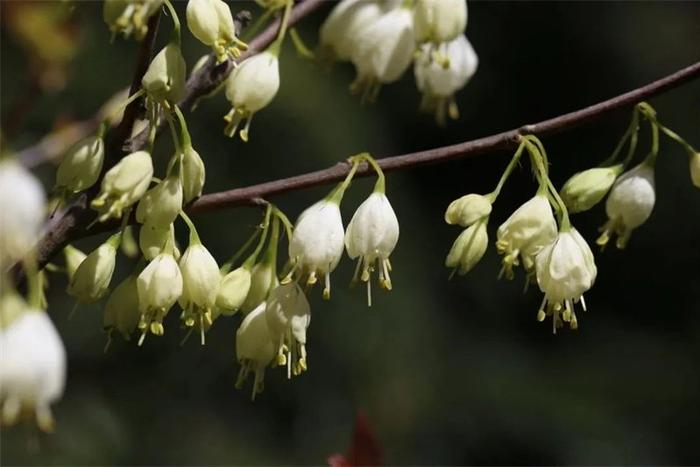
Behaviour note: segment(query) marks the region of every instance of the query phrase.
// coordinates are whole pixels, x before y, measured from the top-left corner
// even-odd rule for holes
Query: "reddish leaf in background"
[[[368,424],[366,417],[362,412],[358,412],[355,422],[351,443],[345,456],[338,453],[332,455],[328,457],[327,461],[330,467],[348,467],[371,466],[383,466],[383,457],[382,448]]]

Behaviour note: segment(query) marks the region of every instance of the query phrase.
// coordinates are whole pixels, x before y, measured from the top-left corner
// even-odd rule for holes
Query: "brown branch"
[[[545,136],[570,129],[589,122],[613,111],[630,107],[637,103],[681,85],[700,76],[700,61],[672,74],[644,86],[585,108],[537,123],[523,126],[512,130],[466,142],[403,155],[378,159],[380,167],[387,172],[460,158],[470,157],[485,153],[516,148],[520,135],[531,134]],[[259,198],[267,198],[291,191],[337,182],[345,177],[351,167],[345,162],[341,162],[329,168],[292,177],[251,186],[203,195],[186,209],[191,213],[205,212],[230,207],[258,204]],[[364,176],[372,174],[372,170],[365,165],[358,170],[356,176]]]

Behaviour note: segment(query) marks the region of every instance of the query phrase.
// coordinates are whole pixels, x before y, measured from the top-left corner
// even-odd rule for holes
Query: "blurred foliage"
[[[241,317],[217,320],[203,349],[193,340],[181,347],[176,311],[170,312],[164,339],[147,338],[143,348],[117,341],[105,355],[100,306],[82,307],[70,321],[64,278],[53,277],[49,308],[69,351],[69,378],[65,397],[56,407],[57,433],[45,437],[23,429],[2,430],[1,464],[46,465],[125,464],[319,464],[348,445],[356,412],[363,410],[383,449],[388,464],[696,464],[700,395],[700,192],[690,184],[686,154],[679,148],[664,141],[657,172],[657,205],[651,219],[634,234],[627,250],[598,253],[599,280],[587,297],[588,311],[579,316],[580,330],[551,336],[550,327],[535,320],[540,294],[533,290],[523,295],[521,276],[513,282],[496,280],[500,262],[493,248],[470,276],[450,280],[442,262],[458,230],[443,223],[444,209],[451,200],[468,192],[490,192],[507,162],[507,154],[494,154],[389,175],[388,192],[401,223],[402,235],[394,256],[394,292],[376,294],[373,308],[365,307],[363,291],[347,289],[354,265],[346,258],[333,275],[334,299],[323,303],[317,290],[310,299],[315,315],[310,330],[310,371],[290,383],[276,369],[268,372],[265,392],[252,404],[247,391],[236,391],[235,330]],[[458,98],[462,118],[444,129],[434,127],[431,116],[416,113],[419,100],[410,72],[400,83],[384,88],[376,106],[363,107],[347,93],[353,69],[343,64],[328,72],[296,57],[290,43],[281,58],[282,88],[272,105],[255,117],[249,144],[224,138],[222,117],[228,108],[223,95],[203,102],[188,118],[195,146],[208,164],[207,192],[246,185],[323,168],[362,150],[383,157],[459,142],[563,113],[634,88],[700,59],[700,4],[696,2],[471,2],[468,35],[480,57],[480,70]],[[69,64],[70,78],[64,91],[38,98],[12,145],[17,150],[38,140],[63,112],[87,119],[115,92],[130,83],[137,45],[131,41],[110,42],[98,2],[74,2],[73,20],[80,28],[79,51]],[[573,172],[594,165],[608,156],[627,125],[629,114],[621,110],[589,125],[545,139],[558,186]],[[202,239],[219,260],[226,258],[246,239],[259,213],[238,208],[196,216]],[[663,122],[699,146],[700,82],[695,82],[652,100]],[[2,27],[2,118],[27,85],[32,55],[10,28]],[[536,190],[525,169],[506,187],[491,217],[491,231]],[[327,187],[289,194],[274,200],[292,217],[328,191]],[[580,231],[592,242],[606,215],[601,207],[573,218]],[[371,179],[355,182],[342,205],[346,220],[371,189]],[[190,67],[207,50],[185,31],[184,51]],[[299,33],[311,43],[328,7],[305,21]],[[167,138],[159,139],[158,158],[172,151]],[[53,166],[39,170],[48,187],[52,183]],[[125,274],[132,265],[124,258],[115,277]],[[100,239],[92,238],[78,244],[87,251]],[[167,41],[166,21],[159,42]],[[235,10],[255,5],[235,2]],[[13,3],[1,2],[4,15]]]

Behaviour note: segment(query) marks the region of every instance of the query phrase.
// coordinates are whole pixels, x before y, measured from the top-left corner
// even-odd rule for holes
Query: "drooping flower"
[[[586,241],[575,228],[565,231],[561,231],[551,244],[543,248],[536,257],[536,275],[539,288],[545,295],[537,316],[538,321],[543,321],[546,316],[552,316],[553,333],[566,322],[573,330],[579,326],[574,309],[574,304],[581,301],[584,310],[586,310],[583,294],[590,289],[594,282],[597,274],[597,270],[592,252]]]
[[[176,103],[180,101],[184,95],[186,79],[186,64],[182,55],[180,47],[174,40],[167,45],[154,57],[142,79],[142,85],[148,97],[154,101],[160,103],[167,101],[171,103]]]
[[[437,123],[441,125],[445,123],[447,114],[453,119],[459,118],[459,112],[454,95],[466,85],[476,72],[478,67],[478,57],[471,44],[463,34],[450,42],[440,44],[435,52],[431,46],[425,44],[421,47],[414,65],[414,71],[417,87],[422,93],[421,110],[430,113],[434,113]],[[439,53],[443,58],[442,62],[434,59],[433,53]]]
[[[487,231],[488,217],[484,217],[467,228],[459,235],[453,244],[445,262],[446,267],[452,269],[461,275],[465,275],[476,266],[483,256],[488,246],[488,235]]]
[[[570,213],[576,213],[585,211],[590,209],[599,203],[609,191],[616,179],[623,169],[623,165],[619,164],[614,166],[594,168],[583,171],[575,174],[565,183],[560,192],[561,197]]]
[[[451,41],[464,32],[466,28],[468,14],[466,0],[417,0],[415,5],[414,16],[415,22],[416,38],[418,42],[431,42],[436,44]]]
[[[279,62],[277,55],[269,50],[255,55],[245,60],[231,72],[226,82],[226,96],[232,106],[231,111],[226,115],[225,119],[228,123],[225,130],[225,134],[230,137],[234,136],[241,122],[247,120],[245,126],[240,132],[240,136],[243,141],[247,141],[248,137],[250,124],[255,113],[268,105],[273,99],[277,93],[280,85]]]
[[[167,250],[154,258],[139,275],[137,279],[137,285],[139,308],[141,315],[138,326],[142,333],[139,343],[140,345],[149,329],[153,335],[161,335],[165,332],[161,321],[183,293],[183,279],[175,258]]]
[[[325,282],[324,293],[324,298],[330,298],[330,273],[334,270],[343,254],[344,244],[344,230],[338,201],[324,199],[307,208],[298,218],[289,246],[289,256],[295,271],[302,277],[307,277],[306,284],[311,285],[316,284],[318,276],[323,276]]]
[[[697,187],[700,188],[700,152],[694,152],[690,157],[689,162],[689,166],[692,183]]]
[[[212,312],[215,307],[216,301],[219,291],[221,277],[218,266],[216,261],[206,248],[198,240],[193,242],[191,237],[191,243],[180,259],[179,265],[182,274],[183,284],[182,295],[179,300],[183,311],[183,321],[186,327],[198,326],[200,330],[202,343],[204,345],[204,337],[205,325],[210,326],[213,322]]]
[[[59,192],[70,194],[83,191],[92,186],[97,182],[102,169],[104,158],[104,142],[102,138],[98,136],[92,136],[84,139],[77,143],[66,153],[58,167],[56,177],[55,189]]]
[[[355,48],[357,39],[361,33],[362,29],[370,25],[385,13],[384,2],[372,0],[342,0],[333,9],[320,28],[320,44],[321,54],[332,61],[337,60],[347,61],[351,59]]]
[[[643,224],[651,215],[655,202],[654,166],[644,162],[620,176],[613,186],[606,202],[606,210],[608,217],[608,222],[601,228],[602,234],[596,243],[604,247],[609,241],[611,234],[617,234],[616,246],[621,249],[625,247],[633,230]]]
[[[45,207],[46,199],[43,188],[37,179],[28,171],[13,159],[0,160],[0,270],[4,270],[12,263],[23,258],[34,246],[38,240],[45,214]]]
[[[287,366],[287,374],[290,379],[292,375],[296,376],[307,370],[306,333],[311,319],[310,306],[304,293],[296,282],[292,282],[276,287],[271,293],[266,303],[265,315],[273,346],[277,353],[277,365],[282,366]]]
[[[189,0],[186,9],[187,24],[193,35],[204,44],[212,47],[217,57],[218,62],[222,62],[229,56],[236,58],[240,55],[239,46],[245,46],[236,37],[235,25],[231,11],[228,5],[223,0]]]
[[[125,340],[129,340],[131,335],[136,329],[139,323],[140,318],[137,279],[137,275],[133,274],[124,279],[113,291],[108,298],[105,306],[103,320],[103,328],[111,335],[114,330],[118,331],[122,335]]]
[[[99,220],[103,222],[112,217],[120,218],[124,210],[139,201],[148,188],[153,174],[153,167],[150,153],[143,151],[137,151],[126,156],[107,172],[102,181],[101,191],[98,197],[91,202],[91,207],[99,212]]]
[[[172,173],[154,187],[145,192],[138,204],[136,211],[136,217],[137,221],[143,224],[149,224],[152,226],[168,226],[174,222],[182,209],[183,199],[183,189],[179,174]]]
[[[468,227],[480,219],[489,216],[492,210],[492,200],[488,195],[468,194],[457,199],[450,203],[445,213],[445,223],[452,225],[459,225],[463,227]]]
[[[245,317],[236,333],[236,349],[237,359],[241,366],[235,386],[240,389],[250,373],[254,373],[254,381],[252,391],[252,399],[264,390],[264,376],[266,367],[271,363],[275,355],[275,349],[269,331],[265,312],[267,303],[263,302]]]
[[[108,292],[116,262],[116,254],[121,238],[121,232],[111,236],[108,240],[93,251],[82,261],[76,270],[71,280],[67,290],[68,294],[75,298],[78,303],[88,304],[93,303],[99,300]]]
[[[76,271],[80,264],[84,261],[87,256],[85,253],[69,244],[63,249],[63,251],[65,262],[65,267],[69,282],[71,281]]]
[[[231,316],[237,312],[242,306],[246,299],[251,289],[252,279],[252,271],[244,265],[236,269],[225,274],[221,279],[220,287],[216,301],[216,305],[224,316]]]
[[[358,208],[348,225],[345,237],[345,244],[348,254],[351,259],[359,258],[353,281],[361,280],[367,283],[368,303],[371,307],[371,295],[370,276],[375,268],[375,262],[378,270],[380,286],[391,291],[392,285],[390,277],[391,265],[389,258],[399,239],[399,223],[394,211],[388,199],[382,190],[373,192]]]
[[[415,50],[415,39],[413,27],[413,15],[408,8],[401,6],[389,11],[362,29],[356,40],[356,46],[352,52],[352,61],[356,68],[357,76],[351,87],[353,92],[361,95],[363,101],[373,102],[376,98],[382,84],[387,84],[398,80],[409,66],[413,58]]]
[[[498,228],[496,246],[499,254],[503,255],[503,271],[508,279],[513,279],[513,267],[519,265],[521,260],[524,268],[529,275],[533,270],[536,256],[542,249],[553,242],[557,236],[557,226],[552,209],[546,195],[538,194],[521,206]]]
[[[103,18],[113,35],[122,34],[127,38],[133,33],[137,40],[141,40],[146,34],[148,30],[148,19],[163,5],[163,0],[105,0],[103,8]]]
[[[46,312],[35,309],[27,309],[15,318],[8,326],[0,328],[0,400],[2,404],[2,423],[8,425],[16,423],[23,412],[34,412],[38,427],[42,430],[48,432],[52,431],[54,423],[50,405],[62,397],[66,378],[66,352],[60,337]]]

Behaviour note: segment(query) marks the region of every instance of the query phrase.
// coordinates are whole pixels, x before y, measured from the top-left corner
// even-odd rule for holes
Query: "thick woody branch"
[[[382,158],[377,161],[385,172],[410,168],[418,166],[515,148],[521,135],[532,134],[539,136],[546,136],[585,124],[613,111],[630,107],[640,102],[681,85],[700,76],[700,61],[668,76],[636,89],[585,108],[540,122],[497,134],[453,145],[398,156]],[[342,162],[327,169],[261,184],[204,195],[188,207],[188,212],[194,213],[215,210],[230,207],[258,204],[260,198],[268,198],[291,191],[337,182],[346,176],[350,168],[349,164]],[[356,176],[365,176],[374,173],[365,165],[357,171]]]

